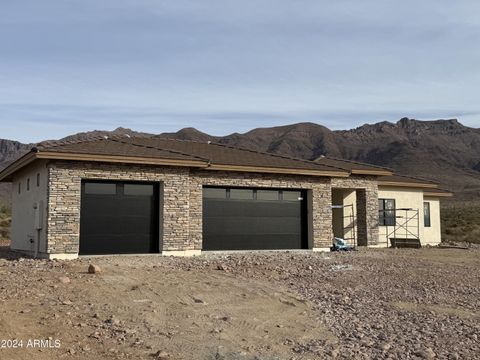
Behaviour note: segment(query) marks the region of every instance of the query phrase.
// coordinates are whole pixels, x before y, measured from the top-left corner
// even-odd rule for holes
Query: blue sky
[[[246,131],[252,128],[306,121],[316,122],[334,129],[343,129],[384,120],[395,121],[404,116],[425,119],[457,117],[465,125],[480,128],[480,2],[432,0],[413,1],[367,0],[363,1],[283,0],[204,0],[200,1],[120,0],[14,0],[0,0],[0,137],[28,142],[61,137],[79,131],[125,127],[157,133],[177,130],[188,125],[215,135]]]

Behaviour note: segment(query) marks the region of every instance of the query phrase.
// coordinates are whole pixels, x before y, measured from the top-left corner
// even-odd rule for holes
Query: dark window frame
[[[36,186],[39,187],[40,185],[40,173],[37,173],[36,180]]]
[[[27,186],[26,184],[27,191],[30,191],[30,178],[27,178]]]
[[[298,201],[303,200],[306,196],[306,190],[301,188],[285,188],[271,187],[273,188],[265,187],[261,187],[237,186],[206,185],[202,185],[202,189],[226,189],[225,197],[207,197],[210,198],[223,199],[243,201],[244,200],[249,200],[251,199],[245,199],[231,198],[231,190],[237,190],[235,189],[246,190],[253,190],[253,197],[251,200],[260,201]],[[266,200],[258,199],[257,190],[274,191],[278,192],[278,199],[272,200]],[[285,192],[298,192],[298,199],[293,199],[285,200],[283,194]]]
[[[431,227],[431,211],[430,202],[425,202],[423,203],[424,207],[424,227]],[[428,211],[425,210],[428,209]],[[428,216],[427,214],[428,212]]]
[[[115,181],[87,181],[89,180],[83,182],[82,187],[84,188],[83,191],[86,195],[109,196],[117,196],[119,193],[119,182]],[[101,187],[97,187],[98,184]]]
[[[380,198],[378,199],[379,203],[379,226],[395,226],[396,222],[396,203],[395,199],[387,198]],[[384,210],[386,209],[386,205],[389,201],[393,203],[393,210]]]

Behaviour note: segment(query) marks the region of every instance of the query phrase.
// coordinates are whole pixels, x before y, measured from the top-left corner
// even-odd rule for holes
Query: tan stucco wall
[[[423,190],[419,189],[387,187],[383,187],[379,186],[379,199],[395,199],[396,203],[396,208],[410,208],[419,210],[419,235],[422,245],[433,245],[437,244],[441,241],[440,210],[438,199],[430,198],[424,199]],[[427,201],[431,202],[431,227],[426,229],[424,226],[423,202]],[[379,226],[379,243],[386,246],[387,242],[386,233],[387,227],[383,226]],[[405,237],[405,231],[400,229],[397,237]],[[399,211],[397,215],[404,216],[406,215],[403,211]],[[416,221],[409,222],[412,226],[416,225]],[[393,231],[393,227],[389,227],[389,231]],[[408,238],[413,237],[409,235]]]
[[[40,161],[30,166],[18,173],[13,180],[12,193],[12,206],[11,247],[12,249],[34,254],[37,248],[40,254],[46,252],[47,214],[47,193],[48,173],[45,161]],[[42,227],[40,231],[36,229],[35,222],[35,212],[40,210]],[[37,188],[37,174],[40,174],[40,183]],[[27,179],[30,179],[30,190],[27,190]],[[34,210],[35,204],[42,207],[42,209]],[[20,182],[21,184],[21,194],[18,193],[18,188]],[[30,239],[34,240],[33,244]]]
[[[345,207],[343,212],[344,218],[344,227],[345,229],[344,234],[344,238],[348,239],[352,238],[358,234],[357,223],[356,218],[357,220],[356,207],[356,190],[344,190],[344,196],[343,203]],[[356,223],[352,224],[352,219],[355,218],[355,222]],[[351,229],[352,225],[355,226],[355,229]],[[353,205],[353,208],[348,206],[349,205]]]
[[[441,242],[441,221],[440,206],[440,202],[438,198],[430,197],[424,197],[424,202],[430,202],[430,213],[431,227],[424,227],[424,238],[426,243],[431,244],[437,244]]]
[[[418,234],[423,245],[423,190],[419,189],[393,188],[389,187],[385,188],[379,187],[379,199],[395,199],[395,205],[397,209],[406,208],[419,209],[419,216],[418,221],[419,229]],[[387,246],[389,242],[386,235],[390,238],[395,236],[390,233],[394,230],[394,226],[379,226],[379,244]],[[414,238],[414,236],[408,234],[402,229],[398,229],[395,235],[398,238]],[[416,227],[417,225],[417,220],[411,220],[409,223],[409,229],[414,235],[417,231]],[[413,216],[412,211],[407,214],[404,211],[397,211],[397,216]],[[398,219],[398,223],[403,223],[404,219]]]

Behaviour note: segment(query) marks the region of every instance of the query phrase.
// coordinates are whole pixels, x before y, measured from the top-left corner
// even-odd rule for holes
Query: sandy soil
[[[283,253],[212,255],[193,258],[169,258],[158,256],[128,256],[87,258],[65,262],[23,259],[5,251],[0,252],[0,340],[16,339],[23,340],[23,345],[13,349],[10,342],[0,349],[0,359],[277,359],[372,358],[413,359],[417,358],[472,359],[480,357],[480,251],[476,249],[465,250],[447,249],[423,249],[419,250],[370,250],[339,254]],[[32,348],[29,339],[50,339],[51,348]],[[88,264],[100,265],[102,272],[95,274],[87,274]]]

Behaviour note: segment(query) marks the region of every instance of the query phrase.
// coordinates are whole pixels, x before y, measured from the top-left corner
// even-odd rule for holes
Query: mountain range
[[[66,141],[85,140],[94,136],[109,135],[175,138],[183,140],[211,141],[223,144],[312,160],[324,155],[364,162],[389,167],[402,174],[420,177],[440,182],[444,188],[455,191],[457,200],[468,199],[480,199],[480,129],[464,126],[456,119],[424,121],[406,118],[402,118],[397,123],[385,122],[364,125],[354,129],[333,131],[321,125],[313,123],[298,123],[290,125],[265,128],[257,128],[245,133],[235,133],[225,136],[213,136],[191,128],[185,128],[173,133],[152,134],[137,132],[129,129],[119,128],[113,131],[95,131],[75,134],[59,140]],[[0,140],[0,169],[30,149],[35,144],[25,144],[8,140]],[[3,185],[0,189],[0,194],[8,195],[8,186]]]

